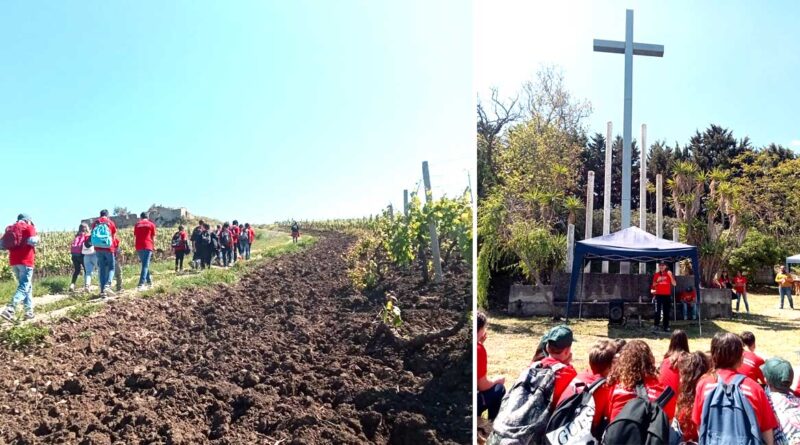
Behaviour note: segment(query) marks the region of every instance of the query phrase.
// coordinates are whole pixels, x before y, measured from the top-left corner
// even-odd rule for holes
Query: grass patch
[[[91,294],[76,294],[62,299],[45,304],[39,305],[35,307],[36,312],[45,313],[54,311],[86,302],[91,298]]]
[[[796,330],[800,329],[800,299],[795,298],[795,310],[790,310],[787,302],[785,310],[776,308],[779,301],[776,288],[774,294],[749,294],[750,314],[743,314],[733,319],[704,320],[701,337],[695,320],[671,322],[671,329],[679,328],[687,332],[692,350],[709,351],[711,338],[718,332],[740,333],[744,331],[752,331],[756,337],[757,353],[763,357],[782,357],[797,367],[800,363],[800,346],[792,339]],[[549,329],[558,323],[552,321],[550,317],[517,318],[498,314],[490,314],[488,338],[485,343],[488,355],[488,369],[490,376],[504,376],[511,383],[529,363],[541,336]],[[668,336],[652,334],[652,320],[644,320],[641,329],[636,321],[631,320],[626,327],[610,327],[606,319],[570,320],[576,341],[573,345],[573,366],[580,371],[588,368],[588,352],[594,342],[600,339],[609,338],[641,339],[647,341],[659,365],[669,343]],[[744,310],[743,301],[740,309]]]
[[[97,312],[100,308],[99,304],[94,304],[80,303],[71,308],[66,312],[66,316],[74,320],[78,320],[82,318]]]
[[[40,324],[29,323],[31,324],[18,325],[0,333],[0,340],[15,349],[25,349],[43,343],[45,338],[50,332],[49,328]]]

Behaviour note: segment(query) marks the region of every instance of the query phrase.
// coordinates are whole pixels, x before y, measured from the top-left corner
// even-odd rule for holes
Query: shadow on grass
[[[718,332],[730,332],[722,327],[720,323],[734,322],[749,326],[777,331],[794,331],[798,330],[798,324],[768,316],[756,314],[750,314],[728,319],[702,320],[702,336],[697,320],[678,320],[670,323],[670,332],[663,332],[660,326],[656,329],[650,320],[643,320],[641,327],[637,321],[631,321],[625,326],[609,324],[607,334],[609,338],[647,338],[654,339],[669,338],[672,330],[677,329],[684,330],[690,338],[711,338]]]

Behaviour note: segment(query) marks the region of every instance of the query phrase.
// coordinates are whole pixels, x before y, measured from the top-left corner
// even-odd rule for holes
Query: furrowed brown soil
[[[467,327],[457,334],[419,347],[399,346],[387,335],[375,336],[379,300],[358,295],[349,285],[343,256],[353,239],[331,233],[305,252],[277,258],[244,277],[239,284],[191,291],[164,298],[112,302],[99,315],[73,323],[63,322],[54,326],[47,346],[27,354],[3,349],[0,353],[0,443],[152,444],[367,443],[419,444],[471,442],[471,359]],[[448,277],[447,284],[420,286],[417,272],[395,273],[385,287],[398,296],[405,313],[402,334],[409,337],[454,326],[464,314],[470,293],[470,273],[465,271]]]

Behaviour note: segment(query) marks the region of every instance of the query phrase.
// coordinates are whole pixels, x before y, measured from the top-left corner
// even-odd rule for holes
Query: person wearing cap
[[[553,328],[545,334],[540,343],[540,347],[545,355],[541,360],[536,360],[540,357],[535,356],[530,365],[540,362],[543,367],[550,367],[559,363],[566,365],[566,366],[556,371],[553,396],[550,408],[554,409],[562,395],[576,376],[577,372],[571,364],[572,358],[571,346],[574,341],[573,333],[569,327],[565,325],[560,325]]]
[[[25,308],[24,320],[34,319],[34,311],[32,296],[32,283],[35,260],[35,247],[38,242],[38,238],[35,227],[29,215],[20,213],[15,224],[7,227],[5,234],[9,235],[13,232],[21,240],[21,244],[9,249],[9,265],[17,280],[18,286],[7,307],[0,313],[0,317],[12,322],[16,320],[15,313],[17,307],[21,301]]]
[[[651,288],[651,293],[655,296],[656,308],[654,318],[654,327],[658,328],[660,320],[663,320],[663,332],[669,332],[669,320],[671,315],[672,297],[672,289],[677,283],[672,273],[668,268],[666,262],[660,262],[658,266],[658,270],[654,275]]]
[[[770,358],[763,364],[761,369],[766,380],[768,389],[767,394],[778,421],[780,430],[786,438],[789,444],[800,444],[800,399],[791,391],[790,387],[793,380],[793,368],[789,362],[781,358]]]
[[[487,328],[488,323],[486,315],[482,312],[478,312],[477,319],[478,336],[477,351],[477,362],[478,366],[477,371],[478,407],[477,417],[481,415],[483,411],[488,411],[488,418],[491,422],[496,417],[499,411],[502,399],[506,392],[504,384],[505,380],[503,377],[492,379],[487,378],[487,356],[484,344],[487,337]]]

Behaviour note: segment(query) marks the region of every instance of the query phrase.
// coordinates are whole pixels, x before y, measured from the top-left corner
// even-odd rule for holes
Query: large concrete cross
[[[594,51],[621,54],[625,54],[623,140],[622,175],[621,229],[630,227],[631,213],[631,176],[632,108],[632,72],[633,55],[662,57],[664,53],[664,45],[637,43],[633,42],[633,10],[628,9],[626,13],[626,36],[625,41],[617,41],[594,39]]]

